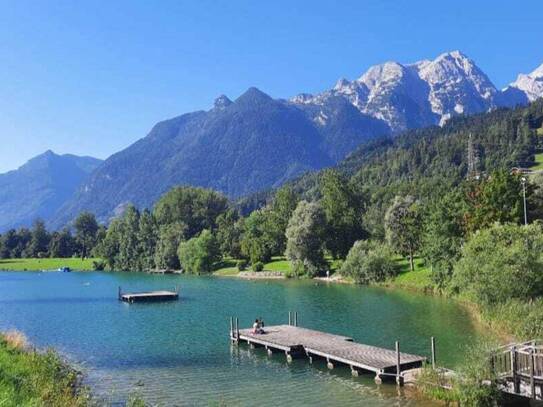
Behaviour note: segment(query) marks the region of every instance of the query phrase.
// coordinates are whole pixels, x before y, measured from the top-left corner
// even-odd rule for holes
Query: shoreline
[[[84,384],[84,373],[53,348],[41,349],[34,346],[21,331],[16,330],[0,331],[0,370],[2,374],[3,384],[2,389],[6,398],[3,402],[11,402],[15,405],[53,405],[61,407],[85,407],[93,405],[94,400],[91,395],[89,387]]]

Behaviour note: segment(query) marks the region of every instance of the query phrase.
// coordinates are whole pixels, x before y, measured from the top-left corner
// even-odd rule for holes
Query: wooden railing
[[[525,342],[525,343],[505,345],[493,352],[491,359],[491,363],[495,373],[499,378],[513,384],[513,392],[516,394],[522,394],[535,399],[543,399],[543,344],[539,341],[534,341]],[[522,384],[528,385],[528,391],[523,391]],[[536,387],[540,389],[538,394]]]

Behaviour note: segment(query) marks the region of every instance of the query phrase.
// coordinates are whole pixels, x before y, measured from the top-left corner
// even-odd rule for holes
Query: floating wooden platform
[[[329,368],[333,369],[335,363],[346,365],[350,367],[353,375],[358,375],[358,371],[376,373],[376,381],[387,378],[395,378],[401,384],[404,380],[401,372],[420,367],[427,361],[425,357],[400,352],[398,342],[396,342],[396,350],[391,350],[354,342],[352,338],[303,328],[290,325],[264,327],[265,333],[255,334],[252,329],[232,329],[231,339],[236,342],[242,341],[254,346],[265,347],[270,355],[275,351],[285,352],[288,361],[295,357],[308,357],[311,363],[314,357],[320,357],[326,359]]]
[[[178,300],[179,296],[178,289],[174,291],[161,290],[157,291],[142,292],[126,293],[122,293],[119,286],[118,298],[122,301],[130,303],[139,302],[156,302]]]

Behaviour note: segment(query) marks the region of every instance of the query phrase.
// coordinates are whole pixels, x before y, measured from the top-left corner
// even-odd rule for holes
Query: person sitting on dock
[[[260,332],[260,328],[258,319],[256,319],[253,325],[253,333],[255,334],[259,334]]]
[[[256,334],[263,334],[264,332],[264,330],[262,328],[261,323],[259,319],[256,319],[253,325],[253,333]]]

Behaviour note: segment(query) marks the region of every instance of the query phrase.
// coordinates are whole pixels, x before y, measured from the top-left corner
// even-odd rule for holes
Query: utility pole
[[[526,177],[523,176],[521,179],[522,188],[523,192],[523,196],[524,214],[524,223],[526,227],[528,225],[527,212],[526,192],[526,181],[527,181]]]

